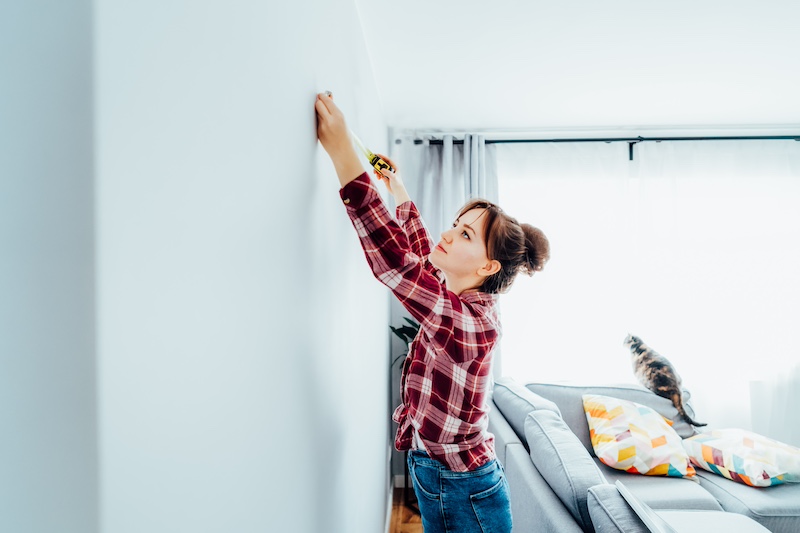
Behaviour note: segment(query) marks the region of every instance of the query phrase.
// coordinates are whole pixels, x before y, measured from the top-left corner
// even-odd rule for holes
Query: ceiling
[[[441,131],[517,131],[607,129],[786,127],[797,133],[800,127],[800,4],[795,0],[765,0],[761,2],[734,0],[674,0],[667,2],[612,0],[511,1],[445,0],[356,0],[387,123],[393,128]]]

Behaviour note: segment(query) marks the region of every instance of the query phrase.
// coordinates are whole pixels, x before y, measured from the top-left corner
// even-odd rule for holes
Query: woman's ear
[[[501,270],[501,265],[499,261],[495,260],[491,260],[478,270],[478,274],[484,277],[488,277],[496,273]]]

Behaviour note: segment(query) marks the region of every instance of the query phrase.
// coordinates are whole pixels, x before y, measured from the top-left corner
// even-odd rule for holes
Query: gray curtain
[[[497,169],[494,144],[486,145],[484,135],[465,135],[463,144],[455,144],[453,135],[444,135],[442,145],[433,145],[426,139],[423,144],[415,145],[411,136],[399,137],[394,141],[397,148],[397,163],[410,195],[420,212],[435,242],[441,233],[451,225],[458,210],[467,200],[478,197],[497,202]]]

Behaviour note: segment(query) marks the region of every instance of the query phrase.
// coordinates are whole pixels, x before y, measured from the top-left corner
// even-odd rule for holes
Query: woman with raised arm
[[[491,355],[502,331],[496,307],[498,294],[508,290],[518,272],[530,275],[542,269],[549,257],[549,243],[541,231],[527,224],[520,224],[491,202],[475,198],[460,209],[451,228],[442,233],[440,241],[431,249],[432,242],[397,170],[374,172],[392,194],[397,205],[396,218],[392,217],[354,150],[344,116],[329,94],[318,94],[315,104],[318,122],[318,138],[334,164],[341,185],[340,196],[359,237],[368,262],[376,278],[388,287],[421,326],[410,347],[401,372],[402,403],[392,417],[399,425],[394,446],[400,451],[410,450],[407,460],[426,533],[463,533],[510,532],[512,524],[508,487],[503,468],[496,459],[493,435],[488,432],[488,395],[491,384]],[[396,170],[397,164],[382,156]]]

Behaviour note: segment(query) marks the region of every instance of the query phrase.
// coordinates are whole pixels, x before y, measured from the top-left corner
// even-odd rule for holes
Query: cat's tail
[[[671,399],[679,414],[687,423],[693,426],[699,427],[706,426],[708,423],[702,423],[694,421],[686,412],[683,405],[682,396],[680,392],[676,391],[673,394]]]

